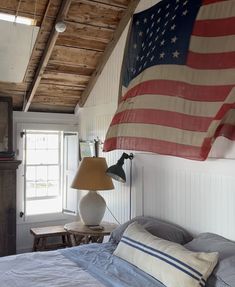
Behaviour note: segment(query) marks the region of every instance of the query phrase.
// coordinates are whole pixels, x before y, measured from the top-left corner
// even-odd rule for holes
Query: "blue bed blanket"
[[[66,258],[76,263],[80,267],[89,273],[97,279],[103,284],[108,287],[144,287],[142,286],[151,287],[163,287],[165,286],[153,278],[127,262],[117,257],[112,255],[112,254],[116,247],[116,245],[110,242],[107,243],[99,244],[93,243],[95,244],[84,245],[67,249],[64,249],[60,251]]]

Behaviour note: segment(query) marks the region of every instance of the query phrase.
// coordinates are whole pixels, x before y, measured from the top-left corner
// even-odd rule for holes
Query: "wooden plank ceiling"
[[[12,83],[0,82],[0,96],[11,96],[13,99],[14,110],[73,113],[77,103],[84,104],[89,93],[99,73],[104,65],[114,45],[136,6],[139,1],[133,0],[74,0],[70,1],[64,0],[0,0],[0,12],[29,17],[35,19],[40,29],[29,63],[24,79],[23,83]],[[65,32],[61,33],[57,33],[54,28],[55,22],[63,18],[67,27]],[[48,51],[48,43],[52,45],[47,61],[45,55]],[[69,1],[67,8],[63,10],[64,3]]]

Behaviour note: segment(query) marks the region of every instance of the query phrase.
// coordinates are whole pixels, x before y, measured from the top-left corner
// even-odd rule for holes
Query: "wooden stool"
[[[30,232],[34,237],[33,251],[37,251],[54,250],[60,248],[67,247],[71,247],[72,245],[70,235],[64,228],[64,226],[50,226],[46,227],[30,228]],[[52,243],[48,244],[47,241],[48,238],[52,238],[53,237],[61,237],[62,242],[53,244]]]

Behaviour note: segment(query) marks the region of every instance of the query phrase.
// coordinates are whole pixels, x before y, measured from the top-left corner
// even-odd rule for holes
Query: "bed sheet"
[[[29,253],[4,257],[0,258],[0,286],[3,287],[77,287],[142,287],[165,287],[161,283],[129,263],[111,254],[117,246],[110,242],[102,244],[92,244],[52,251]]]
[[[27,253],[18,255],[3,257],[0,260],[0,287],[5,287],[74,287],[82,286],[86,287],[104,287],[104,285],[88,273],[81,268],[79,268],[77,264],[63,256],[60,251],[49,251],[45,252]]]
[[[117,245],[113,243],[109,242],[102,244],[97,244],[83,245],[77,248],[65,249],[61,251],[64,256],[74,262],[96,278],[101,282],[107,287],[166,287],[151,276],[124,260],[116,256],[112,255]]]

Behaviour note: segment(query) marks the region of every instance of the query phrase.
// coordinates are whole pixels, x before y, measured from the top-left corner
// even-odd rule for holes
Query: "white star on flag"
[[[174,58],[178,58],[180,54],[177,50],[174,52],[173,51],[173,56]]]

